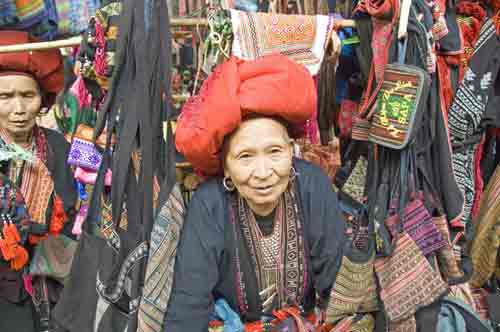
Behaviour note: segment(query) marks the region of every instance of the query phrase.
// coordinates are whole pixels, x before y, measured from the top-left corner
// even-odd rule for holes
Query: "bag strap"
[[[404,38],[398,40],[398,63],[400,64],[404,64],[405,62],[407,47],[408,38]]]

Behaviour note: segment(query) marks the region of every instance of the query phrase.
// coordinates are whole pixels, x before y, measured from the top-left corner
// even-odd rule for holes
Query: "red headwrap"
[[[190,98],[183,108],[177,124],[176,135],[176,147],[196,169],[207,175],[215,175],[221,171],[220,152],[224,137],[232,132],[238,127],[245,115],[254,113],[270,116],[280,117],[290,124],[294,125],[303,123],[312,117],[316,106],[316,90],[313,79],[306,68],[281,55],[273,55],[260,58],[253,61],[246,61],[233,58],[218,66],[202,86],[199,95]]]
[[[64,87],[64,68],[61,54],[58,49],[49,49],[51,50],[30,51],[10,53],[0,53],[0,75],[5,74],[14,74],[29,75],[36,79],[39,84],[41,89],[49,99],[44,101],[46,106],[53,102],[55,95]],[[7,45],[12,45],[35,42],[38,41],[27,34],[29,33],[18,31],[0,31],[0,46]]]

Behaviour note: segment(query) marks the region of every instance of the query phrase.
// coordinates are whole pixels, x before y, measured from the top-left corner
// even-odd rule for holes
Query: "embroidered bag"
[[[390,257],[378,258],[375,262],[375,269],[380,287],[380,297],[384,304],[384,308],[391,323],[398,323],[412,317],[418,309],[422,308],[434,302],[447,290],[447,286],[440,276],[439,272],[435,271],[423,254],[418,245],[404,228],[401,222],[399,223],[394,246],[394,251]],[[399,215],[404,215],[404,209],[407,189],[409,152],[405,150],[401,155],[399,191]]]
[[[77,129],[74,135],[68,156],[68,164],[76,167],[80,167],[97,172],[102,161],[102,154],[98,150],[92,141],[93,135],[93,128],[83,124],[80,124]],[[101,136],[97,142],[98,145],[102,145],[102,140],[105,136]]]
[[[374,108],[374,114],[371,120],[371,125],[368,139],[372,142],[387,147],[395,149],[402,149],[410,143],[414,136],[415,123],[418,123],[429,93],[430,78],[426,71],[415,66],[404,64],[406,49],[406,41],[398,43],[399,54],[399,63],[390,64],[386,65],[384,73],[384,80],[378,93]]]
[[[373,222],[368,228],[369,240],[367,250],[360,250],[354,246],[352,240],[347,242],[341,264],[334,283],[330,293],[330,298],[326,310],[326,318],[325,322],[329,324],[336,324],[346,317],[360,313],[364,313],[373,312],[378,310],[378,303],[377,288],[374,271],[375,249],[375,243],[373,235]],[[366,217],[366,212],[362,216]]]
[[[353,198],[359,202],[363,202],[365,196],[366,174],[368,163],[367,159],[363,156],[359,156],[357,160],[355,161],[354,166],[351,171],[347,178],[340,188],[345,193],[349,195]]]

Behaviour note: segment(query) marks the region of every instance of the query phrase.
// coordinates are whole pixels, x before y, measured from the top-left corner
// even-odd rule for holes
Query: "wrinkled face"
[[[264,216],[270,214],[276,206],[280,197],[289,184],[293,151],[291,141],[285,127],[277,121],[269,118],[257,118],[244,121],[230,139],[224,165],[224,174],[231,179],[239,193],[248,203],[254,213]]]
[[[27,141],[35,124],[37,116],[41,107],[42,100],[38,84],[33,78],[20,75],[10,75],[6,76],[0,76],[0,125],[11,137],[16,143],[22,143]]]

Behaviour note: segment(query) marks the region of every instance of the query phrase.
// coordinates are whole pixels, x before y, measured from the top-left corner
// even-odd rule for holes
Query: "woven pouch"
[[[382,86],[377,96],[375,107],[375,111],[372,119],[368,137],[369,141],[387,147],[395,149],[403,149],[410,143],[414,136],[415,124],[419,122],[419,118],[425,106],[429,90],[429,75],[422,69],[414,66],[399,64],[390,64],[385,67],[384,80]]]

